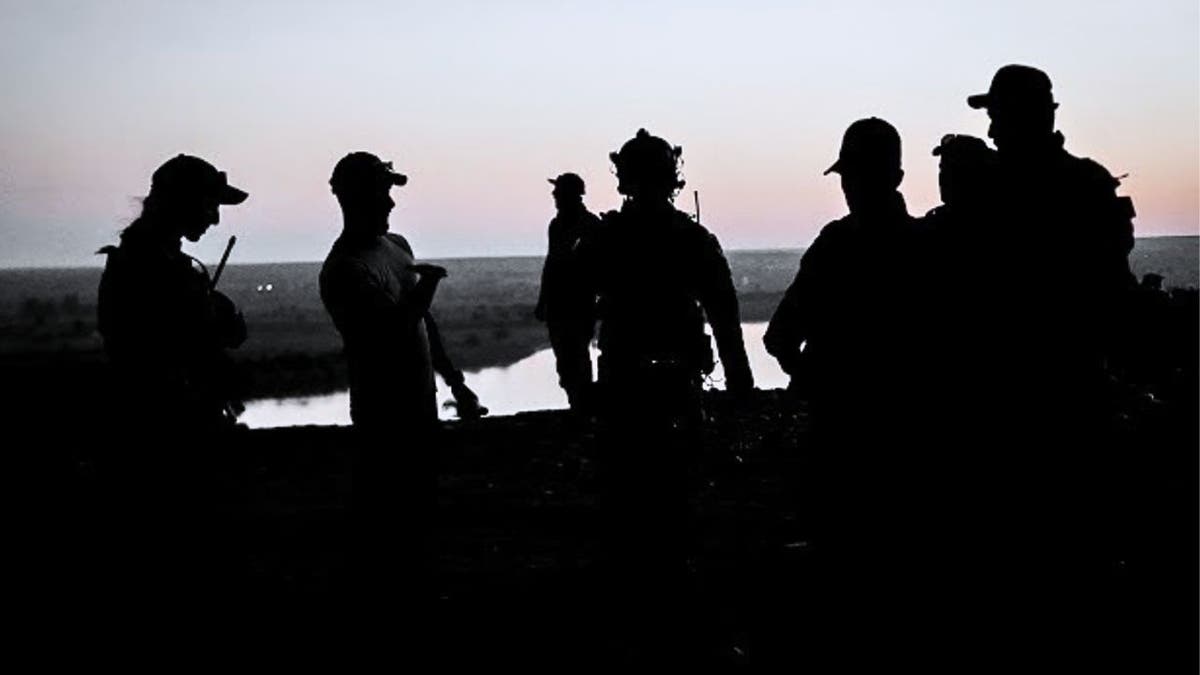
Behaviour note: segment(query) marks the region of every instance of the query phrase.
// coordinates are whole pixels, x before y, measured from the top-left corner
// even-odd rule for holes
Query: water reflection
[[[565,409],[568,405],[565,394],[558,385],[553,353],[547,348],[508,366],[488,368],[466,375],[467,383],[479,396],[492,415],[505,415],[530,410]],[[253,428],[306,425],[350,425],[348,391],[328,395],[255,401],[248,403],[240,420]],[[787,377],[761,345],[766,323],[743,324],[746,346],[751,367],[757,386],[764,389],[786,387]],[[439,379],[438,399],[442,419],[454,419],[454,411],[441,406],[451,398],[448,387]],[[707,386],[711,388],[724,388],[724,373],[719,363]],[[593,347],[592,355],[594,363],[598,352]]]

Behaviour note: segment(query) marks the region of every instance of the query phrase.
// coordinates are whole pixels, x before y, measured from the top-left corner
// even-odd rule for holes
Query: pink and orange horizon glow
[[[395,162],[412,179],[396,195],[393,229],[406,233],[422,257],[541,254],[553,209],[546,177],[573,170],[588,182],[587,204],[597,212],[620,204],[607,156],[642,126],[684,147],[686,187],[678,206],[692,211],[692,189],[700,190],[703,220],[727,248],[805,247],[826,222],[845,213],[837,179],[820,175],[835,156],[843,130],[854,119],[875,115],[891,121],[904,136],[905,194],[914,215],[938,203],[933,145],[946,132],[986,135],[987,116],[966,106],[965,97],[985,90],[996,68],[1010,62],[1034,64],[1051,74],[1069,150],[1098,160],[1116,175],[1129,174],[1121,190],[1135,199],[1138,236],[1200,234],[1200,10],[1195,2],[1011,2],[982,9],[961,2],[737,3],[445,3],[399,6],[395,3],[219,2],[1,2],[0,83],[7,95],[0,123],[0,266],[99,265],[93,253],[135,216],[155,166],[179,151],[205,156],[252,195],[244,205],[222,209],[223,223],[190,251],[215,261],[229,233],[240,236],[233,262],[320,260],[339,231],[341,217],[326,182],[334,162],[348,151],[365,148]]]

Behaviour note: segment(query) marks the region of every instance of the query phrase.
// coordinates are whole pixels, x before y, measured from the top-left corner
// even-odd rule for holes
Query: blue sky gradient
[[[0,86],[6,94],[0,130],[0,266],[100,264],[92,254],[135,216],[154,167],[178,151],[209,158],[252,194],[245,205],[223,209],[223,224],[190,251],[215,261],[229,233],[239,234],[235,262],[321,259],[340,228],[337,206],[326,184],[332,165],[346,152],[365,148],[395,162],[412,180],[398,191],[392,227],[408,235],[422,257],[531,254],[544,251],[546,223],[554,212],[545,178],[570,169],[584,176],[594,211],[619,204],[607,155],[642,126],[684,147],[687,211],[693,187],[701,192],[704,220],[728,249],[803,246],[844,209],[836,178],[822,176],[848,123],[873,114],[893,122],[904,138],[905,193],[914,214],[936,205],[936,163],[929,150],[947,131],[986,135],[987,115],[966,107],[965,96],[985,90],[996,67],[1013,62],[1034,64],[1051,74],[1068,148],[1129,176],[1122,188],[1138,205],[1138,235],[1197,234],[1200,226],[1200,11],[1196,2],[1008,2],[985,6],[960,2],[703,3],[441,2],[0,2]]]

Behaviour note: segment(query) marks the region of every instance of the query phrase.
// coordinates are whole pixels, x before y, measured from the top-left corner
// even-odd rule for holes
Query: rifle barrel
[[[236,235],[231,235],[223,254],[215,271],[210,286],[210,290],[215,290],[217,284],[226,265],[231,251],[237,240]]]

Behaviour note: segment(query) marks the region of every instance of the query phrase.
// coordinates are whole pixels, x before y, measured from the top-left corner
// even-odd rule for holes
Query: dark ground
[[[38,571],[27,580],[39,618],[63,637],[139,647],[143,640],[220,650],[234,644],[279,651],[268,659],[294,659],[341,646],[356,617],[372,625],[389,625],[396,615],[361,613],[345,599],[357,571],[348,566],[351,431],[345,427],[254,430],[202,453],[164,460],[150,488],[118,477],[108,447],[76,445],[69,461],[55,464],[53,485],[34,499],[36,543],[28,549]],[[430,606],[381,639],[399,650],[386,657],[396,663],[498,667],[502,664],[575,670],[654,663],[629,627],[642,608],[611,609],[598,567],[599,542],[594,435],[561,412],[539,412],[447,424],[442,438],[438,493],[436,572],[428,586]],[[687,582],[689,605],[660,635],[676,640],[670,661],[680,666],[798,666],[803,672],[809,650],[803,590],[811,575],[806,515],[795,499],[804,477],[808,446],[806,406],[780,391],[766,391],[738,404],[715,392],[705,402],[709,425],[695,463],[692,505],[697,517]],[[1196,656],[1196,409],[1131,391],[1117,431],[1121,477],[1111,498],[1122,516],[1112,524],[1112,555],[1130,571],[1097,590],[1127,610],[1129,649],[1150,650],[1145,663],[1187,663]],[[154,531],[201,521],[217,532],[183,546],[200,557],[155,573],[154,549],[180,533]],[[220,580],[209,601],[180,593],[190,575],[214,576]],[[171,510],[182,498],[208,506],[177,521]],[[132,495],[135,502],[124,512],[112,504]],[[152,550],[149,561],[128,554]],[[180,602],[197,610],[179,614]]]

